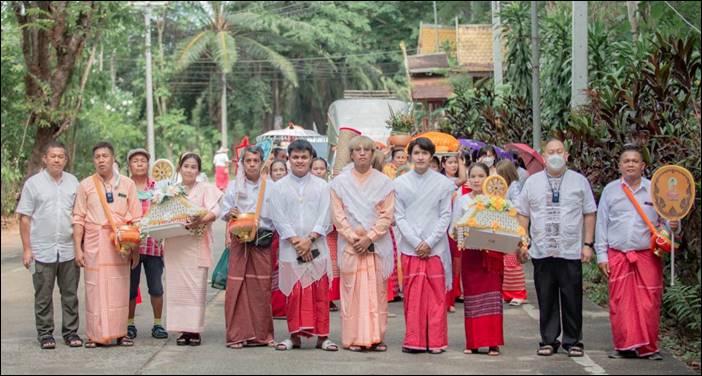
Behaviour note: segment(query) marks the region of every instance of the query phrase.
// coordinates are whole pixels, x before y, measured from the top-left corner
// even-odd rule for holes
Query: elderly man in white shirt
[[[589,182],[584,176],[567,168],[566,163],[568,156],[563,142],[557,139],[551,139],[544,145],[543,154],[547,162],[546,169],[529,177],[521,191],[517,205],[520,225],[530,229],[532,241],[528,252],[534,267],[534,281],[539,305],[541,340],[537,354],[543,356],[549,356],[556,352],[561,344],[558,339],[561,333],[561,318],[563,323],[563,347],[572,358],[584,356],[584,346],[582,342],[582,263],[591,262],[594,245],[594,232],[597,208]],[[527,254],[523,250],[520,256],[524,260]]]
[[[242,153],[236,179],[229,183],[222,206],[222,219],[226,221],[236,218],[245,213],[259,213],[257,237],[253,242],[245,243],[227,233],[227,240],[230,251],[225,303],[226,341],[228,347],[236,349],[249,346],[274,345],[274,331],[272,318],[271,299],[272,260],[271,249],[273,224],[268,218],[266,201],[269,197],[269,185],[261,171],[264,152],[259,146],[247,146]]]
[[[603,274],[608,278],[610,318],[614,347],[614,351],[609,354],[610,358],[647,358],[655,360],[662,359],[657,345],[663,284],[662,261],[650,248],[652,234],[630,199],[627,192],[634,198],[651,223],[665,225],[655,210],[651,198],[651,181],[643,177],[645,165],[640,149],[634,145],[625,145],[619,160],[619,167],[621,178],[609,183],[605,188],[600,199],[597,217],[596,246],[598,265]],[[669,227],[679,231],[679,222],[670,222]]]
[[[62,335],[66,344],[72,347],[81,347],[83,343],[77,333],[79,323],[77,290],[80,277],[80,269],[75,263],[72,218],[73,206],[79,181],[71,174],[63,171],[67,163],[67,155],[65,146],[58,142],[52,141],[45,147],[42,159],[45,168],[25,182],[16,212],[20,215],[20,233],[24,249],[23,262],[24,266],[33,270],[33,282],[35,290],[35,318],[39,342],[42,349],[55,349],[53,310],[52,298],[55,283],[58,282],[61,298],[63,319],[62,328]]]
[[[393,180],[396,194],[395,218],[401,237],[398,248],[402,255],[402,268],[404,276],[404,305],[406,332],[403,347],[403,352],[428,352],[439,355],[448,346],[446,297],[448,291],[452,286],[451,256],[448,241],[447,230],[451,220],[451,199],[455,186],[453,182],[441,174],[430,169],[430,163],[436,148],[428,138],[418,138],[410,143],[409,148],[410,157],[415,169]]]
[[[328,339],[329,333],[329,291],[332,280],[332,266],[326,236],[331,230],[330,197],[330,189],[326,181],[310,174],[311,162],[315,152],[311,144],[307,140],[298,139],[288,146],[292,172],[275,183],[270,196],[270,204],[271,218],[280,237],[279,264],[279,289],[287,298],[286,310],[288,327],[291,337],[279,343],[275,349],[288,350],[301,347],[301,336],[307,337],[318,336],[317,348],[327,351],[338,351],[338,346]]]

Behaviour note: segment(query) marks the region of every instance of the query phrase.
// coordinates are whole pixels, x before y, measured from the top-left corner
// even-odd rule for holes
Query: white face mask
[[[547,165],[550,170],[554,171],[558,171],[562,170],[566,163],[566,161],[563,155],[559,154],[554,154],[547,157]]]
[[[481,161],[488,167],[490,168],[491,167],[494,165],[495,158],[493,157],[483,157]]]

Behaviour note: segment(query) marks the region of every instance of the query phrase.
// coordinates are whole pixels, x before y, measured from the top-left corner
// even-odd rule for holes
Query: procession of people
[[[583,264],[595,259],[608,282],[613,351],[609,357],[661,359],[657,338],[663,287],[662,260],[651,250],[649,220],[680,236],[680,221],[664,221],[650,203],[651,182],[644,176],[643,154],[639,146],[623,145],[619,165],[621,177],[605,187],[598,204],[587,178],[568,166],[570,157],[562,139],[548,139],[543,145],[544,169],[527,177],[519,158],[501,158],[491,145],[475,153],[440,154],[430,138],[417,137],[406,146],[381,150],[372,139],[359,134],[346,144],[351,162],[335,177],[309,141],[298,139],[269,153],[257,145],[247,145],[230,162],[223,148],[214,156],[216,184],[197,180],[203,169],[201,154],[186,152],[178,160],[179,185],[201,214],[187,218],[186,229],[201,228],[203,233],[174,236],[161,241],[145,235],[138,246],[125,253],[116,233],[121,226],[136,223],[149,213],[156,181],[147,173],[152,158],[145,149],[134,149],[126,155],[128,177],[113,168],[118,159],[111,144],[103,141],[92,148],[95,173],[81,181],[66,171],[67,150],[60,142],[49,142],[43,152],[44,169],[26,181],[17,210],[24,249],[23,264],[34,272],[36,336],[42,349],[55,349],[52,297],[55,283],[59,285],[63,315],[61,336],[70,347],[134,346],[138,333],[134,320],[143,265],[153,314],[152,337],[162,339],[177,331],[176,345],[199,346],[203,341],[208,281],[214,265],[213,247],[228,247],[224,318],[225,346],[234,349],[267,346],[283,352],[299,348],[304,337],[316,337],[316,347],[325,351],[386,351],[389,346],[401,346],[403,352],[441,354],[449,347],[448,316],[456,311],[455,304],[463,302],[465,338],[464,353],[499,356],[504,345],[503,304],[520,305],[527,300],[524,264],[531,259],[539,316],[538,356],[551,356],[561,348],[571,357],[584,357]],[[518,222],[529,234],[515,250],[464,249],[453,228],[484,192],[484,180],[500,175],[509,186],[505,198],[514,205]],[[232,224],[249,215],[255,216],[254,239],[227,232],[225,244],[214,244],[211,224],[219,219]],[[405,334],[402,343],[387,343],[388,301],[403,300]],[[85,341],[78,334],[80,267],[84,269]],[[339,311],[341,339],[332,338],[330,314]],[[289,335],[274,334],[274,318],[285,318]],[[235,177],[227,182],[230,163]]]

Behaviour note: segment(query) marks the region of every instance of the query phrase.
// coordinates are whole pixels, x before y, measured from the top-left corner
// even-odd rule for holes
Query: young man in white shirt
[[[402,268],[404,276],[404,305],[406,333],[403,345],[403,352],[428,352],[438,354],[444,351],[448,345],[446,300],[447,292],[452,286],[451,258],[447,234],[447,230],[451,220],[451,198],[455,188],[454,182],[429,167],[436,149],[428,138],[419,138],[409,143],[408,150],[415,169],[393,180],[396,195],[395,210],[395,218],[401,237],[398,248],[402,255]]]
[[[316,152],[308,141],[299,139],[288,145],[288,153],[290,157],[291,173],[278,181],[273,185],[270,197],[271,220],[280,236],[279,275],[279,289],[287,298],[287,317],[288,327],[291,337],[279,343],[275,349],[288,350],[301,347],[301,337],[318,336],[317,348],[327,351],[338,351],[338,346],[328,339],[329,333],[329,290],[332,279],[332,267],[326,236],[331,230],[330,201],[330,191],[327,182],[311,174],[311,161]]]
[[[541,341],[537,355],[549,356],[556,352],[561,344],[558,339],[561,333],[561,317],[563,322],[563,347],[571,357],[580,357],[584,355],[582,340],[582,263],[591,262],[594,248],[594,229],[597,208],[589,182],[583,175],[568,169],[566,165],[568,156],[563,142],[557,139],[551,139],[544,146],[543,155],[547,163],[546,169],[529,177],[521,191],[517,205],[520,225],[530,229],[532,242],[528,252],[534,266],[534,280],[539,304]],[[526,251],[521,251],[521,259],[526,259]]]
[[[65,343],[73,348],[84,345],[77,333],[79,323],[77,290],[80,277],[80,269],[75,263],[72,221],[72,212],[77,188],[79,183],[75,176],[64,171],[68,159],[65,146],[53,140],[45,147],[42,159],[45,168],[25,182],[16,212],[20,217],[20,233],[24,249],[23,264],[27,269],[33,264],[35,270],[32,277],[35,290],[35,316],[38,338],[42,349],[55,349],[53,310],[52,298],[54,289],[54,283],[58,283],[61,296],[63,324],[62,333]]]

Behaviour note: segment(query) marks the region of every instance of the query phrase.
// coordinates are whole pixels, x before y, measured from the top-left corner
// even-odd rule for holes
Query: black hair
[[[292,151],[308,151],[312,158],[316,158],[317,154],[311,143],[309,141],[302,139],[298,139],[290,143],[288,147],[287,152],[289,156],[292,154]]]
[[[629,152],[634,152],[638,153],[641,158],[642,162],[644,159],[643,151],[642,149],[639,145],[632,143],[628,143],[624,145],[620,154],[620,158],[624,153]]]
[[[105,141],[101,142],[100,142],[94,146],[92,150],[92,154],[94,155],[97,150],[100,149],[105,148],[111,151],[112,156],[114,156],[114,150],[113,145],[108,142],[103,142]]]
[[[326,169],[328,170],[328,165],[327,161],[323,158],[321,158],[317,157],[312,160],[312,165],[317,161],[322,161],[324,164]]]
[[[48,153],[49,149],[54,148],[59,148],[63,149],[65,154],[67,154],[66,152],[67,150],[64,144],[56,140],[52,140],[47,143],[47,145],[46,143],[42,149],[42,154],[45,155]]]
[[[285,149],[283,148],[277,147],[272,150],[272,155],[273,153],[274,158],[279,159],[278,156],[280,152],[285,152]]]
[[[523,160],[520,156],[518,152],[514,150],[513,150],[509,152],[515,165],[515,167],[520,168],[526,169],[526,166]]]
[[[178,164],[178,169],[180,170],[181,169],[183,164],[186,160],[191,158],[195,159],[196,163],[197,161],[198,171],[202,171],[202,165],[201,158],[198,154],[191,152],[187,152],[182,155]]]
[[[420,137],[410,142],[408,149],[409,154],[411,155],[415,146],[419,146],[421,150],[422,149],[429,152],[433,156],[436,150],[435,146],[430,139],[424,137]]]
[[[405,149],[400,147],[395,147],[397,148],[393,148],[391,154],[391,159],[394,159],[395,155],[399,152],[405,152]]]
[[[468,169],[467,171],[467,175],[470,176],[470,173],[473,168],[479,168],[483,169],[487,176],[491,175],[490,174],[489,169],[486,164],[485,164],[481,162],[476,162],[472,164],[471,164]]]
[[[440,159],[436,156],[432,156],[432,160],[430,161],[435,162],[436,162],[440,169],[441,167],[441,163]]]
[[[486,156],[491,151],[496,160],[497,162],[498,156],[498,155],[495,149],[492,145],[487,145],[485,146],[479,150],[478,155],[478,159],[481,157]]]
[[[460,163],[460,158],[459,160],[458,155],[445,155],[447,156],[443,156],[440,161],[440,173],[445,176],[446,176],[446,170],[444,166],[444,165],[448,160],[450,158],[454,157],[456,158],[458,163]],[[457,174],[458,176],[458,172],[457,170]]]
[[[244,148],[242,153],[240,157],[241,161],[243,161],[246,153],[258,154],[259,157],[262,162],[264,153],[262,148],[260,146],[254,145],[249,145]]]

